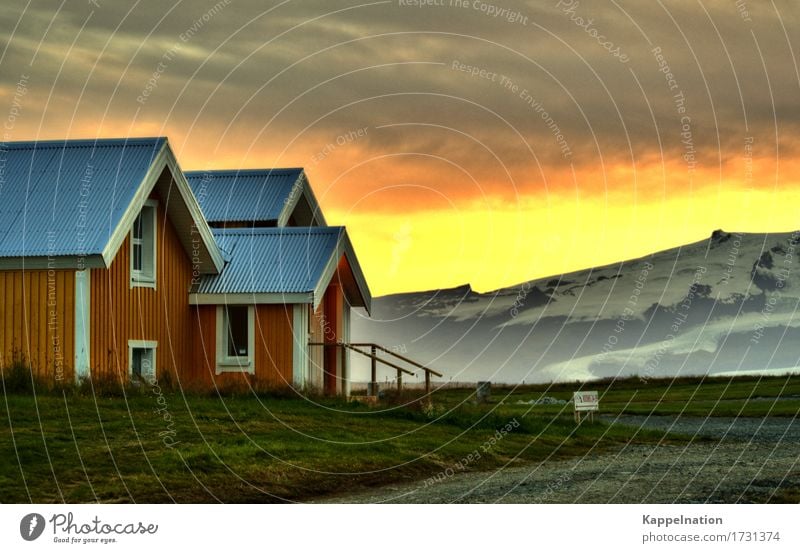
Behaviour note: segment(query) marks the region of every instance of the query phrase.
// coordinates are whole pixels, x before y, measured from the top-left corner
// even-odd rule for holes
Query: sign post
[[[579,391],[573,393],[574,415],[576,423],[581,423],[582,413],[587,413],[590,422],[593,422],[593,413],[599,410],[599,395],[597,391]]]

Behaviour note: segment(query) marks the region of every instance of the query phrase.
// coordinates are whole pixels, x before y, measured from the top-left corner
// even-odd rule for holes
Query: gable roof
[[[90,140],[27,142],[10,143],[0,148],[0,158],[5,158],[3,178],[0,182],[0,257],[95,254],[101,253],[110,236],[164,143],[162,137],[125,141],[98,141]],[[82,201],[85,207],[102,216],[79,218]],[[57,234],[57,240],[47,240],[49,230]],[[99,187],[98,182],[109,183]]]
[[[235,223],[248,223],[258,226],[270,225],[279,226],[286,226],[298,203],[302,200],[308,202],[314,224],[325,226],[325,221],[308,184],[303,168],[289,168],[287,169],[264,169],[193,171],[185,172],[186,177],[202,209],[206,220],[212,224]]]
[[[210,230],[165,138],[152,138],[31,141],[0,144],[0,266],[36,268],[40,266],[61,268],[108,267],[128,233],[143,202],[156,186],[169,199],[168,212],[181,223],[175,225],[186,248],[192,248],[191,225],[195,226],[201,238],[200,258],[201,272],[219,272],[223,261]],[[161,178],[168,167],[171,179]],[[177,194],[173,192],[172,183],[177,185]]]
[[[345,256],[348,262],[360,297],[350,299],[352,305],[365,307],[369,311],[371,307],[371,296],[356,256],[344,227],[284,227],[268,228],[213,229],[213,233],[226,257],[226,266],[220,274],[203,276],[190,295],[190,304],[275,303],[311,303],[317,308],[329,283],[335,274],[340,259]]]

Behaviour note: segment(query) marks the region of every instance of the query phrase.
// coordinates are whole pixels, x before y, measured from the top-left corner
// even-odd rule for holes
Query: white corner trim
[[[239,357],[235,358],[230,358],[225,354],[226,346],[226,334],[224,314],[223,312],[224,306],[218,304],[216,312],[216,355],[215,372],[217,376],[223,373],[245,373],[255,375],[255,307],[251,305],[248,308],[248,358],[243,358]]]
[[[292,360],[293,374],[293,383],[296,389],[303,389],[308,384],[307,380],[308,364],[308,347],[309,335],[308,314],[309,312],[307,304],[293,304],[293,322],[292,326],[293,342]]]
[[[91,315],[90,303],[91,295],[91,269],[75,271],[75,294],[74,303],[75,307],[74,320],[75,353],[74,366],[74,377],[76,381],[89,377],[91,364],[90,349],[91,327],[90,329]]]
[[[349,398],[351,390],[351,350],[346,347],[344,357],[344,363],[341,368],[342,390],[344,396]],[[351,343],[351,338],[350,330],[351,326],[351,314],[349,305],[345,300],[342,310],[342,340],[346,343]]]

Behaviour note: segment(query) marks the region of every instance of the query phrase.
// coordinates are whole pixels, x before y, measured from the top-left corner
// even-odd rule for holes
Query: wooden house
[[[0,144],[0,369],[23,363],[41,380],[66,383],[89,377],[154,381],[168,376],[178,385],[197,389],[237,383],[265,388],[317,388],[329,393],[348,393],[348,348],[311,348],[308,344],[348,342],[351,307],[370,309],[370,292],[345,228],[327,226],[302,169],[182,172],[166,138],[19,142]]]

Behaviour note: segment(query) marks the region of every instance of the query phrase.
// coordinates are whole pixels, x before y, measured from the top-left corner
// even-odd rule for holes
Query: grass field
[[[307,399],[264,395],[224,397],[189,395],[146,388],[103,397],[72,390],[42,393],[5,393],[1,401],[0,446],[0,502],[210,502],[300,501],[318,495],[350,491],[360,486],[430,478],[448,469],[470,471],[604,450],[628,443],[654,443],[665,439],[663,433],[597,423],[575,426],[570,406],[517,404],[543,396],[568,399],[577,385],[536,386],[494,390],[492,402],[475,406],[470,390],[442,390],[434,394],[432,405],[402,405],[404,398],[395,398],[391,405],[374,406],[334,399]],[[695,381],[596,383],[585,387],[600,390],[602,413],[671,414],[683,411],[694,415],[795,416],[800,408],[800,377]],[[669,442],[680,442],[685,438],[669,435]]]
[[[493,396],[495,402],[515,411],[529,407],[517,403],[548,397],[569,401],[573,392],[580,389],[597,390],[600,394],[602,414],[649,415],[721,416],[732,417],[797,416],[800,412],[800,375],[791,375],[783,377],[763,377],[751,376],[731,378],[684,378],[643,381],[637,378],[612,381],[601,381],[585,384],[575,383],[495,388]],[[454,404],[463,400],[469,392],[465,390],[441,390],[437,396],[443,403]],[[533,408],[537,414],[555,414],[570,412],[572,406],[540,405]]]

